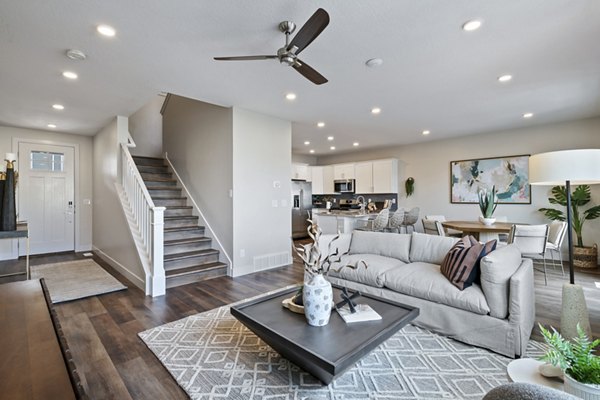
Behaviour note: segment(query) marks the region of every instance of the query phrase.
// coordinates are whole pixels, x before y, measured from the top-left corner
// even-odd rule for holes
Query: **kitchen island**
[[[312,219],[318,224],[321,229],[323,234],[335,234],[339,231],[341,233],[350,233],[357,228],[364,227],[369,219],[374,219],[377,215],[377,213],[362,213],[358,210],[334,210],[316,209],[316,208],[312,210]]]

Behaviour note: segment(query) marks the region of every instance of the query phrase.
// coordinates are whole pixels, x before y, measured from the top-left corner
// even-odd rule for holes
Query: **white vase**
[[[303,285],[303,302],[305,310],[305,314],[308,324],[312,326],[324,326],[328,324],[331,312],[332,296],[332,288],[331,283],[326,280],[322,274],[316,274]]]
[[[493,225],[495,223],[496,219],[497,218],[487,218],[480,216],[479,219],[479,221],[483,224],[487,226]]]
[[[585,400],[600,400],[600,385],[583,384],[575,380],[565,373],[564,378],[564,390],[565,392],[573,395]]]

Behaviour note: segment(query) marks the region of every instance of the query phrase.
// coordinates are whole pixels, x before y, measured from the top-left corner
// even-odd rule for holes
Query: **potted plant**
[[[551,332],[540,324],[540,330],[549,349],[541,359],[560,368],[564,373],[564,391],[584,399],[592,400],[596,400],[600,399],[600,357],[593,354],[594,348],[600,345],[600,339],[591,341],[580,326],[577,326],[578,336],[574,338],[572,342],[564,339],[553,327]]]
[[[572,220],[572,227],[577,239],[577,243],[573,248],[573,262],[574,266],[584,268],[596,268],[597,264],[597,244],[590,247],[584,246],[582,234],[583,226],[586,220],[592,220],[600,217],[600,205],[593,206],[584,211],[580,209],[591,201],[591,193],[589,185],[579,185],[573,191],[571,196]],[[565,186],[556,186],[551,189],[552,197],[548,198],[550,204],[556,204],[565,207],[567,206],[567,195]],[[566,221],[565,211],[552,208],[540,208],[539,211],[543,212],[547,218],[553,220]]]
[[[318,225],[309,219],[310,224],[307,230],[309,236],[313,241],[309,244],[294,246],[295,253],[303,260],[305,272],[305,280],[302,290],[302,297],[299,299],[299,293],[295,296],[293,300],[296,304],[301,303],[304,307],[304,313],[309,324],[313,326],[324,326],[328,324],[330,316],[333,298],[332,287],[330,283],[325,278],[332,269],[337,273],[347,266],[355,270],[360,263],[364,264],[366,269],[367,265],[364,261],[360,261],[353,265],[349,264],[343,265],[336,269],[331,268],[335,263],[339,263],[341,259],[348,252],[340,254],[338,248],[332,251],[333,244],[341,237],[339,233],[329,242],[326,255],[322,253],[319,246],[319,242],[322,232]]]
[[[495,218],[493,218],[493,215],[497,206],[496,191],[495,186],[492,186],[492,190],[482,189],[478,192],[479,204],[480,210],[482,215],[479,220],[485,225],[491,225],[495,222]]]

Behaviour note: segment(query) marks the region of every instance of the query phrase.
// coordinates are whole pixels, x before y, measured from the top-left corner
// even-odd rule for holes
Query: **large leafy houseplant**
[[[579,185],[573,191],[571,195],[572,223],[573,231],[575,232],[578,247],[584,247],[582,233],[583,225],[586,220],[592,220],[600,217],[600,204],[583,211],[580,209],[591,202],[591,191],[589,185]],[[548,199],[551,204],[556,204],[565,207],[567,206],[567,194],[565,186],[556,186],[551,189],[552,196]],[[553,220],[566,221],[566,214],[563,210],[551,208],[540,208],[539,211],[543,212],[547,218]]]
[[[552,327],[552,332],[539,324],[540,330],[548,347],[549,347],[542,359],[560,368],[565,374],[565,391],[572,394],[581,394],[572,390],[578,390],[580,385],[569,381],[568,377],[580,384],[585,385],[584,392],[600,396],[600,357],[593,354],[596,347],[600,345],[600,339],[594,341],[590,340],[582,328],[578,324],[577,328],[578,336],[569,341],[564,338]]]

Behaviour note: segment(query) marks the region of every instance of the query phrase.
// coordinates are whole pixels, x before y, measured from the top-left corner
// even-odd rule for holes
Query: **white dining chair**
[[[463,236],[463,232],[462,231],[449,228],[444,228],[445,234],[447,236],[457,237],[461,237]],[[444,222],[448,219],[443,215],[426,215],[424,219],[437,221]]]
[[[426,234],[442,236],[446,236],[446,233],[440,221],[436,220],[424,219],[422,219],[422,223],[425,235]]]
[[[389,219],[388,228],[387,226],[387,231],[400,233],[400,226],[404,220],[405,216],[405,213],[404,208],[398,208],[392,215]]]
[[[548,225],[513,225],[509,234],[508,244],[515,244],[519,249],[523,257],[532,258],[534,261],[541,256],[542,260],[545,283],[547,286],[546,262],[545,255],[548,238]]]
[[[564,277],[564,268],[561,249],[567,229],[567,223],[564,221],[554,221],[549,225],[548,235],[548,239],[546,245],[546,252],[550,255],[551,259],[551,265],[554,267],[560,265],[562,272]],[[555,259],[555,252],[557,255],[557,259]]]
[[[401,228],[405,228],[406,233],[408,233],[408,227],[410,226],[414,232],[415,228],[415,224],[416,224],[419,218],[419,214],[420,210],[419,207],[414,207],[404,214],[406,215],[405,216],[403,221],[401,225],[400,226]]]

